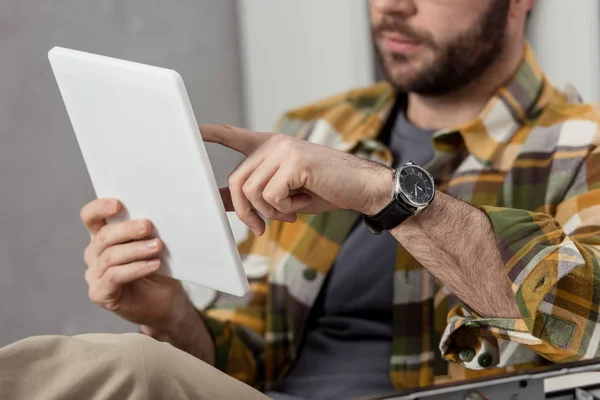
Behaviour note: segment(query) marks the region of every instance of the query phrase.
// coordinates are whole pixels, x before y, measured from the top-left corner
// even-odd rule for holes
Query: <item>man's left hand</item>
[[[313,214],[339,209],[354,210],[367,215],[374,215],[391,201],[393,189],[393,170],[379,164],[361,159],[350,154],[277,133],[261,133],[226,125],[201,125],[200,130],[204,141],[223,145],[244,154],[246,158],[229,177],[229,187],[220,191],[227,211],[235,211],[238,217],[257,235],[264,234],[265,224],[259,214],[268,219],[295,222],[298,213]]]

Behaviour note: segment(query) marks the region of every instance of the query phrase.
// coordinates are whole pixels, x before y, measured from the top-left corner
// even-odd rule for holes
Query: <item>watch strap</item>
[[[414,216],[417,210],[416,208],[402,202],[402,200],[395,197],[384,209],[374,216],[365,216],[364,220],[367,227],[373,234],[380,235],[384,231],[392,229],[396,227],[411,217]]]

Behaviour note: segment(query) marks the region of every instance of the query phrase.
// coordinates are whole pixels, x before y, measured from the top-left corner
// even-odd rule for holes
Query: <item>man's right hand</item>
[[[113,199],[99,199],[91,202],[81,209],[81,218],[90,235],[90,243],[85,250],[84,258],[88,268],[85,274],[90,299],[98,305],[118,315],[126,320],[140,325],[143,332],[161,340],[167,341],[180,348],[210,363],[214,360],[214,347],[202,320],[198,314],[180,282],[155,273],[160,267],[159,255],[164,246],[160,238],[151,238],[152,224],[147,220],[129,221],[107,225],[106,219],[118,214],[122,208],[121,202]]]

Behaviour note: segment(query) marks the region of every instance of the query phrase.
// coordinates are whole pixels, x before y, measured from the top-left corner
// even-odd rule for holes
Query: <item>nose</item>
[[[395,14],[401,14],[407,16],[415,14],[417,10],[416,7],[415,0],[372,0],[373,6],[378,12],[386,14],[394,13]]]

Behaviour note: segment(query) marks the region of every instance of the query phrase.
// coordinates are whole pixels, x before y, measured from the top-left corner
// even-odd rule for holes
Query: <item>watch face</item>
[[[433,180],[427,172],[418,166],[406,166],[399,171],[398,182],[400,190],[409,201],[415,205],[422,206],[428,205],[434,195],[435,190]]]

